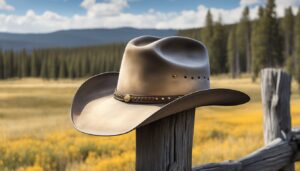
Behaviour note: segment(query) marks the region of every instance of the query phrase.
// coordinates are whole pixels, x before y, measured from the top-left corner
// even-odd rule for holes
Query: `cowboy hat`
[[[104,73],[91,77],[81,85],[75,94],[71,108],[71,117],[75,128],[84,133],[95,135],[117,135],[126,133],[138,127],[191,108],[212,105],[221,105],[226,106],[243,104],[250,100],[249,96],[239,91],[228,89],[210,89],[210,75],[209,58],[206,48],[201,42],[188,38],[175,36],[171,37],[161,38],[149,36],[142,36],[129,41],[125,49],[119,73],[115,72]]]

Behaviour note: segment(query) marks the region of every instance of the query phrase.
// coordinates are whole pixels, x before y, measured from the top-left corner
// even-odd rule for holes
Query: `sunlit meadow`
[[[62,170],[73,171],[84,171],[88,170],[93,171],[130,171],[135,169],[135,132],[120,136],[110,137],[98,137],[85,135],[74,130],[71,124],[69,110],[72,98],[77,88],[83,80],[71,81],[72,80],[48,81],[37,79],[24,79],[22,80],[8,80],[0,82],[0,170],[7,171],[15,170],[20,171]],[[244,91],[250,95],[252,99],[250,103],[241,106],[231,107],[202,107],[197,110],[195,129],[193,153],[193,165],[197,165],[210,162],[216,162],[226,160],[233,160],[241,157],[264,145],[263,144],[262,123],[262,109],[260,97],[260,86],[259,79],[256,83],[252,83],[250,77],[244,76],[236,80],[232,80],[225,76],[212,77],[212,87],[223,87],[232,88]],[[293,125],[295,127],[300,124],[300,100],[297,89],[297,85],[293,82],[293,93],[291,102]]]

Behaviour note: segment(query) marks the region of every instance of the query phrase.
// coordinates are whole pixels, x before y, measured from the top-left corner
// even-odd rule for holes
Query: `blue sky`
[[[129,0],[130,7],[125,9],[124,12],[141,13],[150,9],[154,9],[159,11],[168,12],[178,11],[185,10],[191,10],[196,9],[199,4],[202,4],[208,7],[220,8],[229,9],[234,8],[239,6],[240,2],[239,0],[225,0],[227,1],[221,0]],[[71,16],[75,14],[84,14],[85,10],[79,6],[83,0],[6,0],[6,2],[15,7],[16,10],[12,11],[6,11],[6,13],[12,13],[20,15],[24,14],[28,9],[32,9],[38,14],[42,14],[44,11],[49,10],[57,13],[62,15]],[[97,0],[98,3],[104,2],[104,0]]]
[[[206,13],[210,8],[215,20],[221,17],[224,24],[233,23],[238,21],[245,6],[250,6],[250,16],[253,20],[257,15],[257,10],[260,5],[264,5],[266,0],[0,0],[0,31],[5,32],[18,32],[23,33],[34,32],[50,32],[58,30],[67,29],[100,28],[131,27],[143,28],[172,29],[177,29],[199,27],[203,27]],[[295,14],[300,4],[300,0],[276,0],[278,16],[282,16],[284,9],[289,6],[293,7]]]

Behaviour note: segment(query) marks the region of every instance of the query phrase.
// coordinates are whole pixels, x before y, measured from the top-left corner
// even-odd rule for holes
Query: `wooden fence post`
[[[136,170],[139,171],[190,171],[192,166],[192,147],[193,141],[194,123],[195,109],[189,109],[191,110],[184,111],[157,121],[141,127],[136,129]]]
[[[264,115],[264,140],[266,145],[273,141],[274,139],[279,138],[286,138],[285,135],[289,135],[291,131],[291,122],[290,105],[291,83],[291,76],[283,71],[284,70],[267,68],[261,71],[261,77],[262,99]],[[286,167],[281,170],[283,171],[294,171],[294,164],[292,163]]]

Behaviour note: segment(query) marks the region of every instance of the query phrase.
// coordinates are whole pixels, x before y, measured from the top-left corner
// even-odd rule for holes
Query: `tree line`
[[[192,29],[178,30],[178,35],[190,37],[202,41],[207,46],[209,53],[211,70],[211,74],[230,73],[233,78],[237,77],[242,73],[251,73],[254,81],[257,77],[260,69],[267,67],[283,67],[290,73],[300,82],[300,9],[295,15],[291,7],[287,8],[283,18],[278,17],[275,10],[276,6],[274,0],[268,0],[266,5],[257,11],[259,17],[254,20],[250,20],[248,7],[244,8],[239,23],[228,25],[223,25],[221,16],[216,23],[210,11],[208,11],[206,16],[205,27]],[[23,50],[19,51],[8,50],[0,51],[0,79],[5,79],[15,77],[19,78],[26,77],[39,77],[48,79],[85,77],[107,71],[118,71],[125,46],[125,44],[122,43],[118,44],[114,44],[73,48],[61,48],[37,49],[30,51]]]
[[[39,77],[47,79],[69,78],[73,79],[74,78],[86,77],[107,71],[118,71],[125,46],[125,44],[111,44],[109,45],[105,45],[85,47],[75,48],[64,48],[42,49],[36,49],[29,52],[28,53],[25,49],[16,53],[12,50],[0,51],[0,79],[5,79],[14,77],[18,78],[27,77]]]
[[[276,5],[274,0],[268,0],[266,6],[258,8],[258,18],[251,21],[249,15],[249,8],[245,7],[241,15],[240,21],[238,23],[230,25],[222,25],[222,21],[221,16],[217,22],[213,22],[213,17],[210,11],[207,11],[205,27],[198,29],[181,30],[177,33],[182,36],[187,36],[202,41],[207,46],[209,53],[212,74],[225,73],[229,72],[233,78],[237,77],[242,73],[251,73],[254,81],[259,73],[260,69],[267,67],[279,67],[284,68],[300,82],[300,7],[296,15],[294,14],[291,7],[287,8],[283,18],[278,17],[275,10]]]

